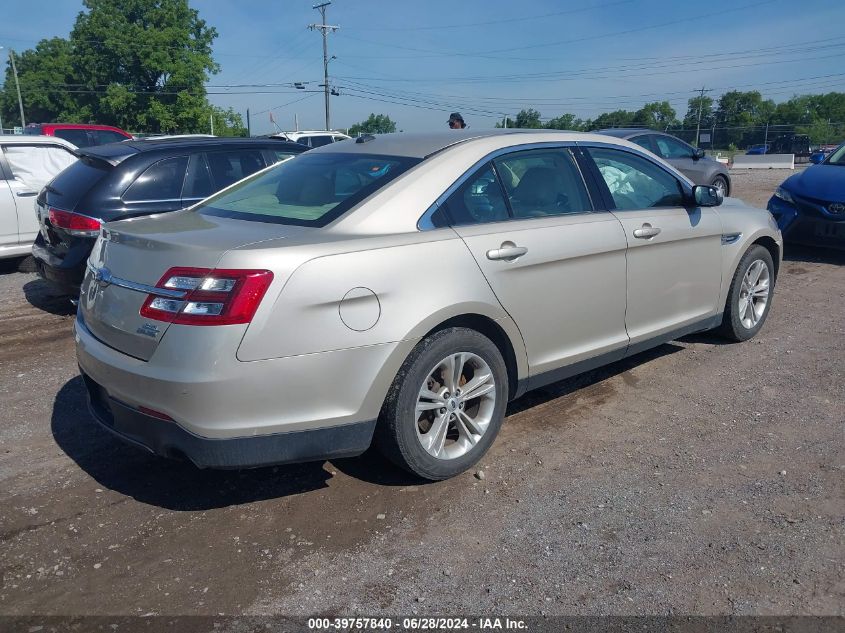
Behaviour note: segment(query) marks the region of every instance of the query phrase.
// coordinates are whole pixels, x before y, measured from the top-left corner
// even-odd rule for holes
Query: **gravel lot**
[[[733,346],[707,335],[694,336],[531,394],[511,404],[503,431],[480,469],[443,483],[426,484],[410,479],[372,453],[356,459],[238,472],[208,472],[150,456],[116,441],[89,420],[74,358],[71,311],[36,276],[7,269],[0,276],[0,614],[445,614],[843,614],[845,602],[843,452],[845,337],[845,260],[840,254],[788,251],[767,325],[753,341]],[[778,172],[747,172],[734,175],[735,195],[762,206],[784,175]]]

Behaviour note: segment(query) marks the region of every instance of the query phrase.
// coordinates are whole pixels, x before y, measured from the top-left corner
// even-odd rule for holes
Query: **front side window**
[[[545,149],[517,152],[493,160],[500,177],[514,218],[517,219],[587,212],[593,210],[587,190],[571,152],[565,149]]]
[[[683,190],[677,179],[655,164],[637,155],[620,150],[604,148],[589,148],[589,153],[596,164],[618,210],[630,210],[660,207],[674,207],[683,206]]]
[[[196,153],[191,156],[190,159],[182,195],[183,200],[198,200],[206,197],[215,192],[207,162],[204,153]]]
[[[324,226],[419,162],[417,158],[342,153],[338,154],[304,154],[293,160],[281,162],[271,169],[246,180],[200,204],[196,210],[203,214],[264,222],[319,227]]]
[[[630,138],[630,141],[652,152],[656,153],[655,149],[652,144],[650,135],[643,135],[639,136]]]
[[[654,136],[654,140],[658,150],[658,154],[665,159],[691,158],[693,155],[693,150],[685,144],[673,138],[665,136]]]
[[[129,202],[168,201],[180,200],[182,188],[185,177],[188,160],[188,156],[180,156],[166,159],[159,161],[148,168],[133,182],[123,195],[123,200]]]

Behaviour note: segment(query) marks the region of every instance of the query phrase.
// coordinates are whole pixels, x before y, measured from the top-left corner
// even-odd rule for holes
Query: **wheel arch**
[[[774,271],[775,283],[779,273],[779,268],[781,260],[780,246],[778,244],[773,238],[764,235],[759,237],[749,245],[749,248],[754,245],[760,245],[767,249],[771,255],[774,267]]]

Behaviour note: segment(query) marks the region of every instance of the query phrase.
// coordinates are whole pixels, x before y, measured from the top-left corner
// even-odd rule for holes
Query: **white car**
[[[315,148],[351,138],[350,136],[336,131],[296,131],[294,132],[281,132],[272,136],[287,139],[291,141],[300,143],[312,148]]]
[[[32,246],[39,229],[39,224],[35,206],[35,200],[40,190],[62,171],[77,160],[74,145],[60,138],[50,136],[0,135],[0,258],[24,257],[30,254]]]

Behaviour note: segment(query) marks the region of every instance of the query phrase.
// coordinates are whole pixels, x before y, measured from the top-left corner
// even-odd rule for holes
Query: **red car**
[[[64,139],[80,148],[127,140],[134,138],[130,134],[116,127],[105,125],[61,123],[45,123],[43,124],[28,124],[24,130],[24,134],[54,136]]]

